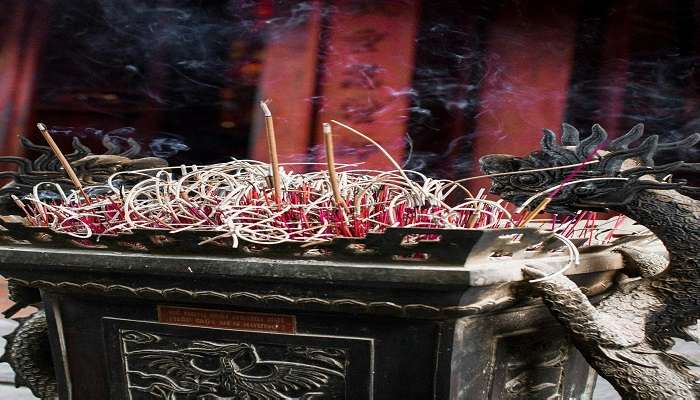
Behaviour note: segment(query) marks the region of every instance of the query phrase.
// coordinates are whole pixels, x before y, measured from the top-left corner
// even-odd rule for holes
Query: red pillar
[[[404,155],[405,142],[410,106],[409,92],[411,88],[414,65],[415,40],[419,13],[419,1],[409,1],[356,2],[339,0],[334,3],[321,88],[322,104],[318,117],[319,123],[335,119],[347,124],[371,137],[388,150],[394,158],[400,161]],[[334,127],[337,163],[363,162],[365,168],[393,169],[381,152],[361,138],[353,136],[342,128]],[[315,126],[315,142],[319,144],[323,142],[320,126]]]
[[[5,34],[1,36],[0,49],[0,142],[2,146],[1,155],[20,154],[19,141],[19,135],[26,134],[23,130],[27,127],[32,108],[32,99],[34,91],[34,86],[42,48],[46,32],[49,6],[45,5],[32,9],[32,3],[16,2],[14,7],[8,5],[11,17],[7,19]]]
[[[278,30],[272,29],[264,56],[264,65],[259,88],[259,100],[271,99],[270,107],[274,117],[279,158],[281,162],[303,161],[306,157],[307,148],[310,142],[310,137],[313,105],[312,100],[316,83],[316,76],[321,18],[320,4],[316,1],[305,22],[294,27],[283,27]],[[260,110],[255,119],[250,153],[252,158],[267,161],[268,157],[262,114]],[[255,109],[259,111],[256,103]]]

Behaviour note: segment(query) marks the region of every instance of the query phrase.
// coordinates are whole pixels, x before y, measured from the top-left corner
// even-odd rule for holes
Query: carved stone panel
[[[516,308],[495,314],[462,318],[456,322],[451,361],[451,384],[450,399],[469,400],[475,399],[504,400],[553,400],[590,399],[592,392],[590,368],[562,330],[542,306]]]
[[[336,399],[370,399],[372,395],[372,341],[367,339],[322,336],[274,334],[191,327],[105,318],[104,322],[108,357],[114,368],[111,375],[112,398],[135,400],[260,400],[293,399],[325,400]]]
[[[501,337],[498,342],[491,398],[509,400],[529,399],[536,400],[562,399],[562,390],[564,370],[568,361],[569,344],[565,337],[544,335],[540,332]]]

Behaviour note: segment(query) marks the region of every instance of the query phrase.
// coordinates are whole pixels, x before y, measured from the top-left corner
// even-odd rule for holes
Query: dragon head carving
[[[672,189],[688,193],[698,193],[698,188],[689,186],[685,180],[674,180],[671,174],[676,172],[700,171],[700,164],[693,164],[680,161],[656,166],[653,157],[659,152],[692,146],[700,141],[700,134],[696,133],[680,141],[661,144],[657,135],[649,136],[637,145],[632,145],[643,137],[643,124],[636,125],[625,135],[610,141],[606,132],[599,124],[593,125],[591,135],[581,139],[578,129],[564,123],[561,142],[553,131],[545,129],[540,149],[524,157],[498,154],[485,156],[480,159],[480,165],[485,174],[503,174],[492,178],[491,192],[513,203],[520,205],[533,195],[549,189],[552,199],[547,208],[548,212],[569,213],[582,209],[591,210],[603,210],[624,206],[634,199],[638,192],[648,189]],[[564,166],[570,167],[555,169]]]
[[[78,138],[74,138],[72,143],[74,151],[65,154],[65,158],[70,162],[81,182],[87,185],[97,185],[104,184],[112,173],[154,168],[163,168],[168,166],[168,162],[162,158],[140,156],[141,146],[132,139],[127,139],[127,147],[125,151],[119,143],[109,136],[105,136],[102,141],[103,146],[108,150],[104,154],[94,155],[89,148],[82,144]],[[21,138],[22,145],[27,149],[40,153],[39,157],[32,161],[22,157],[6,156],[0,157],[0,162],[13,164],[17,166],[16,170],[0,171],[0,178],[10,178],[12,182],[0,187],[0,203],[4,201],[9,204],[14,204],[7,200],[12,193],[21,196],[31,192],[34,186],[42,182],[53,182],[60,185],[66,190],[74,187],[66,175],[59,161],[49,147],[35,144],[26,138]],[[125,184],[129,184],[131,180],[141,180],[141,176],[125,174],[121,177]]]

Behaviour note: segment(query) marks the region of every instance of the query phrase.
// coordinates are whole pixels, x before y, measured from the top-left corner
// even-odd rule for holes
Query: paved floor
[[[32,400],[36,399],[27,388],[14,388],[14,374],[7,363],[0,363],[0,400]],[[4,351],[5,345],[5,339],[1,337],[6,335],[14,330],[17,324],[15,321],[0,318],[0,354]],[[0,311],[7,309],[12,303],[7,297],[7,284],[5,280],[0,278]],[[33,312],[33,308],[27,308],[16,315],[19,317],[28,315]]]

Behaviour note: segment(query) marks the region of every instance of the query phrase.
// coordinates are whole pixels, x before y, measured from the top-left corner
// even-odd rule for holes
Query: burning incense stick
[[[281,184],[279,172],[279,162],[277,154],[276,140],[272,115],[266,101],[260,101],[260,107],[262,108],[265,119],[266,138],[267,138],[268,151],[272,172],[272,185],[274,190],[275,200],[277,204],[280,204],[282,200]]]
[[[403,169],[396,161],[388,152],[387,150],[383,148],[380,144],[368,136],[357,130],[347,125],[335,120],[330,121],[346,129],[356,135],[360,137],[369,142],[382,152],[382,153],[392,165],[396,168],[397,172],[403,176],[407,181],[411,181],[405,173]]]
[[[330,120],[331,122],[344,128],[350,132],[360,137],[369,142],[379,150],[396,169],[396,170],[405,180],[411,186],[415,185],[416,190],[422,192],[425,196],[439,203],[443,206],[448,206],[441,200],[436,198],[432,194],[428,192],[421,186],[416,184],[407,176],[405,171],[389,153],[386,149],[385,149],[377,142],[370,137],[351,127],[336,120]]]
[[[327,165],[329,175],[329,179],[334,198],[337,205],[344,208],[348,208],[341,195],[340,191],[335,167],[334,154],[334,149],[331,124],[323,123],[324,142],[325,146]]]
[[[42,123],[38,123],[37,126],[38,129],[43,136],[62,165],[65,171],[75,187],[82,195],[85,199],[88,205],[91,201],[84,191],[83,187],[81,183],[70,164],[61,151],[51,136],[49,132],[47,127]]]

